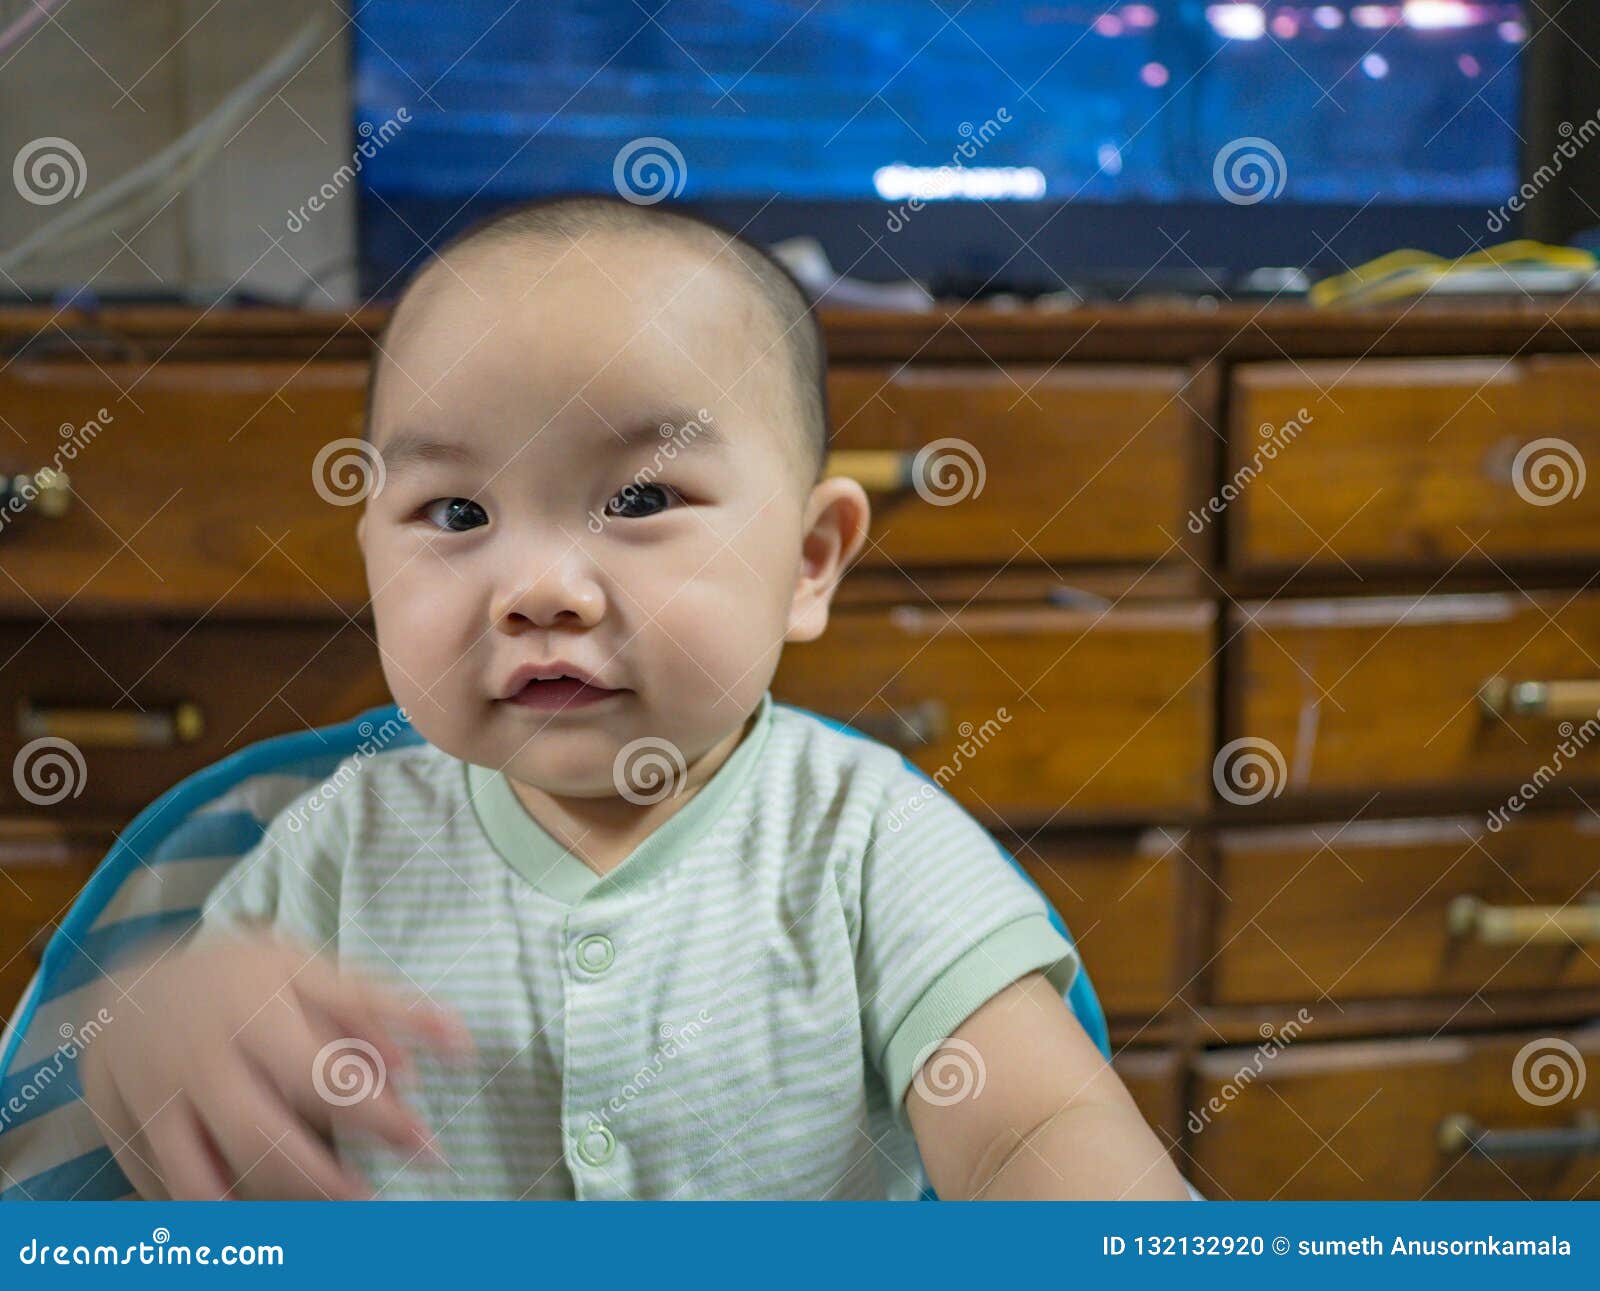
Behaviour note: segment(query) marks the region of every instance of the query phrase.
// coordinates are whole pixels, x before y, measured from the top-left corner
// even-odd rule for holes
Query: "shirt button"
[[[613,944],[606,936],[599,934],[591,934],[582,938],[577,944],[575,950],[575,957],[578,968],[588,973],[595,974],[603,973],[613,962],[615,957]]]
[[[614,1135],[607,1127],[592,1118],[586,1128],[576,1139],[576,1153],[582,1161],[591,1166],[601,1166],[608,1162],[614,1154],[616,1141]]]

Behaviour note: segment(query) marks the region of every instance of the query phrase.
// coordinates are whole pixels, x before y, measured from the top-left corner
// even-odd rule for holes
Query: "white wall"
[[[206,302],[233,287],[318,308],[354,299],[354,185],[346,187],[296,234],[286,229],[286,211],[298,207],[351,159],[352,134],[348,118],[349,28],[344,6],[325,0],[69,0],[53,17],[0,55],[0,256],[37,229],[170,144],[273,55],[310,16],[325,15],[326,28],[288,84],[269,98],[159,215],[116,219],[94,242],[70,251],[44,253],[0,278],[0,294],[46,300],[63,287],[85,284],[102,293],[175,291]],[[18,150],[46,135],[69,139],[83,155],[86,180],[80,196],[41,206],[23,199],[12,179]],[[0,29],[31,7],[31,0],[0,0]],[[316,289],[307,274],[320,276],[325,290]]]

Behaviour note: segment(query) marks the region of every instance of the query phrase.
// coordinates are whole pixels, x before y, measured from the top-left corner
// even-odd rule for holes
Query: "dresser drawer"
[[[11,1015],[37,968],[46,942],[111,844],[110,831],[64,827],[51,823],[10,818],[0,820],[0,1024]]]
[[[835,613],[820,641],[787,647],[773,685],[774,697],[844,722],[899,748],[978,817],[1024,825],[1092,818],[1128,819],[1199,811],[1209,789],[1213,697],[1212,606],[1198,605],[1092,613],[1065,609],[905,607]]]
[[[360,436],[366,372],[364,363],[161,363],[147,369],[138,365],[13,364],[0,375],[0,401],[8,424],[28,440],[25,446],[8,433],[0,444],[0,472],[34,472],[55,460],[70,480],[70,496],[60,516],[34,505],[8,517],[0,535],[0,555],[9,577],[0,581],[0,612],[133,610],[139,612],[327,613],[334,603],[354,613],[366,600],[364,573],[353,533],[360,507],[326,500],[347,498],[356,477],[343,473],[336,453],[317,466],[319,453],[335,439]]]
[[[1523,560],[1580,560],[1600,556],[1600,487],[1580,487],[1588,465],[1600,466],[1600,368],[1588,357],[1534,356],[1507,358],[1245,364],[1233,373],[1228,475],[1243,483],[1228,513],[1233,561],[1239,570],[1319,569],[1454,562],[1482,565]]]
[[[1218,837],[1220,899],[1211,991],[1216,1003],[1262,1003],[1308,998],[1358,999],[1391,996],[1491,996],[1498,992],[1600,987],[1600,819],[1586,812],[1528,817],[1490,831],[1482,816],[1225,831]]]
[[[1177,543],[1189,540],[1183,521],[1201,493],[1201,456],[1213,436],[1193,409],[1206,407],[1206,396],[1188,391],[1192,374],[1180,367],[836,367],[829,384],[836,450],[895,457],[907,471],[919,451],[942,440],[962,441],[927,451],[917,476],[922,486],[872,487],[873,537],[860,559],[868,564],[1138,561],[1147,564],[1178,555]]]
[[[1164,1010],[1180,986],[1176,949],[1178,933],[1178,867],[1186,862],[1184,834],[1156,829],[1120,846],[1037,836],[1014,853],[1067,924],[1105,1012],[1112,1017],[1150,1017]]]
[[[1228,740],[1265,741],[1270,788],[1240,781],[1221,757],[1216,774],[1223,797],[1248,802],[1307,793],[1367,794],[1400,790],[1474,789],[1497,800],[1559,793],[1600,775],[1600,594],[1543,593],[1326,600],[1247,605],[1235,616]]]
[[[1196,1059],[1189,1148],[1197,1186],[1210,1195],[1235,1199],[1572,1199],[1600,1197],[1600,1085],[1592,1076],[1600,1057],[1600,1027],[1575,1031],[1316,1044],[1304,1038],[1270,1056],[1249,1048],[1218,1050]],[[1462,1148],[1486,1131],[1483,1155]]]
[[[0,812],[11,815],[129,817],[185,776],[258,739],[347,719],[365,708],[390,702],[374,645],[361,624],[167,624],[149,621],[111,624],[100,622],[65,625],[0,624],[0,758],[17,772],[0,780]]]

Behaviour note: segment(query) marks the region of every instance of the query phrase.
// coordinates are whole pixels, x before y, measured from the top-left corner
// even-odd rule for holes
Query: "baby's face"
[[[815,498],[794,464],[799,427],[784,384],[784,351],[758,297],[726,271],[675,245],[588,235],[570,248],[533,256],[496,250],[433,267],[433,288],[408,304],[374,397],[371,438],[385,460],[384,483],[366,504],[360,532],[383,667],[394,697],[428,741],[465,761],[495,767],[552,795],[599,797],[618,792],[612,769],[622,748],[640,739],[668,740],[690,766],[751,714],[771,681],[784,642],[821,631],[812,597],[799,593]],[[551,684],[510,700],[518,668],[558,661],[591,677],[601,696]]]

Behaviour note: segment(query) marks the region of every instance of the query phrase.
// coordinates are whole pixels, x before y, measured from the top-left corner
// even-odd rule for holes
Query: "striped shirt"
[[[1078,969],[1074,949],[1051,925],[1043,898],[969,814],[894,751],[773,699],[767,692],[743,741],[692,798],[604,877],[557,843],[524,809],[502,773],[457,760],[427,742],[356,758],[276,816],[261,840],[207,897],[201,935],[259,923],[459,1011],[479,1049],[468,1065],[417,1053],[418,1079],[404,1096],[436,1133],[449,1167],[337,1130],[334,1148],[386,1198],[915,1198],[927,1184],[902,1100],[923,1059],[981,1003],[1026,972],[1041,970],[1065,993]],[[360,1096],[380,1066],[352,1047],[313,1076],[334,1099]]]

